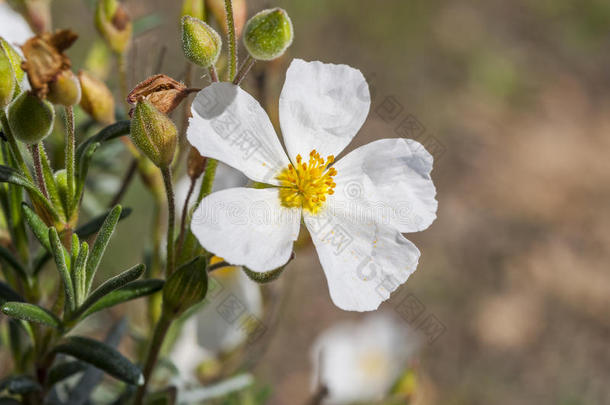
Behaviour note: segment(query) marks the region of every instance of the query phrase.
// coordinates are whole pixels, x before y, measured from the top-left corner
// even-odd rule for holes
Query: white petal
[[[285,144],[290,157],[294,160],[297,154],[307,157],[313,148],[324,157],[331,155],[337,156],[348,144],[356,134],[366,119],[370,105],[370,93],[365,79],[360,71],[345,65],[326,64],[318,61],[308,62],[298,59],[294,59],[287,71],[285,83],[279,100],[280,122]]]
[[[339,160],[334,166],[337,170],[335,194],[332,196],[335,206],[364,221],[372,220],[382,225],[393,226],[401,232],[416,232],[427,228],[435,220],[437,208],[436,191],[430,175],[432,168],[433,158],[422,145],[415,141],[398,138],[378,140],[358,148]]]
[[[300,209],[288,209],[281,206],[277,188],[264,189],[233,188],[213,193],[203,200],[193,215],[191,229],[204,248],[234,265],[244,265],[254,271],[263,272],[272,270],[285,264],[291,256],[293,243],[298,235],[300,223]]]
[[[24,18],[10,7],[6,2],[0,2],[0,36],[12,45],[21,45],[27,41],[30,37],[34,36],[34,34]]]
[[[192,114],[187,131],[188,140],[202,155],[217,159],[241,171],[253,180],[278,185],[274,177],[290,163],[265,111],[254,98],[238,86],[226,83],[214,83],[200,91],[195,98],[191,108]]]
[[[331,297],[336,306],[344,310],[363,311],[375,310],[399,286],[415,271],[420,254],[419,250],[398,231],[390,227],[380,225],[374,222],[363,222],[345,215],[340,210],[328,209],[316,215],[311,215],[303,211],[304,221],[310,233],[326,276]]]

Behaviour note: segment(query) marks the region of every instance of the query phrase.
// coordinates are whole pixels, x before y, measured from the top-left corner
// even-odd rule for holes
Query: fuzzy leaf
[[[123,120],[110,125],[104,128],[95,135],[86,139],[77,147],[75,155],[76,157],[77,166],[80,166],[80,162],[89,146],[95,143],[102,143],[129,134],[130,128],[130,120]]]
[[[59,329],[61,328],[61,322],[54,314],[39,306],[23,302],[5,302],[0,309],[1,312],[10,317],[31,322],[39,323]]]
[[[103,223],[94,243],[88,260],[85,273],[86,277],[86,293],[90,290],[95,274],[100,263],[106,248],[118,222],[122,209],[120,205],[116,205],[110,212]]]
[[[42,219],[26,204],[23,202],[22,207],[26,221],[33,233],[36,238],[45,249],[49,252],[51,252],[51,249],[48,236],[48,231],[49,229]]]
[[[86,288],[86,278],[85,269],[88,258],[89,252],[89,248],[87,242],[83,242],[79,250],[78,256],[74,262],[72,273],[73,284],[77,303],[78,306],[85,300],[86,296],[85,290]]]
[[[91,364],[112,376],[129,384],[140,385],[145,381],[139,368],[132,363],[119,352],[117,350],[106,344],[89,338],[77,336],[71,336],[66,338],[53,349],[55,352],[67,354],[85,362]]]
[[[110,213],[111,211],[107,212],[97,216],[92,219],[86,223],[78,227],[74,232],[80,237],[84,239],[98,232],[100,229],[104,221]],[[128,217],[131,213],[133,209],[126,207],[122,209],[119,219],[119,221]]]
[[[66,300],[66,304],[69,311],[70,312],[74,310],[76,305],[74,293],[74,288],[69,270],[65,258],[65,250],[61,243],[56,228],[49,228],[49,239],[53,256],[54,257],[56,266],[63,283]]]
[[[95,290],[91,294],[83,304],[78,309],[74,315],[75,319],[105,296],[115,290],[124,286],[130,282],[136,280],[143,274],[145,267],[143,264],[139,264],[125,271],[114,277],[109,279],[102,284]]]
[[[164,281],[156,279],[150,279],[146,280],[137,280],[127,284],[123,287],[105,295],[97,301],[83,314],[83,318],[101,310],[124,302],[155,293],[163,288]]]

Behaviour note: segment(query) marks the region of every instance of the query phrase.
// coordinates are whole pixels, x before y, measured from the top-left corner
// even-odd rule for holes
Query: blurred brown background
[[[409,236],[423,252],[418,270],[382,309],[397,311],[409,292],[442,326],[443,332],[422,349],[418,367],[424,381],[427,403],[452,404],[541,404],[586,405],[610,403],[610,249],[610,99],[610,3],[606,0],[473,0],[469,1],[379,0],[278,0],[271,2],[248,0],[249,16],[267,5],[285,7],[294,22],[295,40],[286,58],[273,66],[268,86],[268,102],[276,102],[290,57],[346,64],[362,69],[373,91],[373,103],[368,120],[350,149],[375,139],[408,135],[423,142],[436,157],[433,177],[438,190],[439,218],[427,231]],[[318,333],[338,320],[359,317],[333,307],[313,246],[306,242],[284,277],[279,326],[266,333],[267,348],[255,369],[256,377],[273,387],[272,404],[303,404],[309,394],[310,372],[309,348]],[[131,78],[133,84],[149,75],[161,45],[168,46],[163,72],[179,78],[183,67],[178,30],[179,1],[127,1],[132,16],[156,18],[161,25],[140,33],[131,59],[137,62]],[[137,209],[110,248],[118,262],[133,263],[132,253],[143,244],[150,217],[141,186],[136,183],[125,203]],[[82,34],[71,53],[76,60],[88,50],[95,35],[91,22],[91,5],[84,1],[55,1],[55,27],[70,27]]]

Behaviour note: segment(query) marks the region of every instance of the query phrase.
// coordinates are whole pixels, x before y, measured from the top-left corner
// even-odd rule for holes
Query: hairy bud
[[[203,300],[206,296],[208,285],[205,258],[200,256],[182,266],[169,276],[163,288],[163,306],[165,311],[175,317],[180,315],[190,308]]]
[[[4,109],[10,102],[12,100],[17,82],[11,61],[6,53],[4,49],[0,49],[0,109]]]
[[[280,8],[276,8],[261,11],[248,20],[245,27],[243,39],[244,44],[250,55],[254,58],[260,60],[272,60],[280,57],[291,44],[293,39],[293,28],[292,23],[286,11]]]
[[[115,0],[98,0],[95,13],[95,24],[97,29],[112,50],[121,55],[128,47],[132,32],[132,24],[130,18],[122,4]]]
[[[8,107],[8,117],[10,128],[14,136],[19,140],[29,145],[35,144],[41,141],[51,133],[54,121],[54,110],[52,105],[47,101],[39,98],[29,91],[20,94]]]
[[[71,70],[63,70],[56,78],[53,82],[49,83],[49,93],[47,94],[47,98],[51,103],[67,106],[72,106],[78,104],[81,99],[81,87],[78,79]]]
[[[105,84],[83,71],[79,71],[78,76],[81,89],[81,95],[80,106],[93,118],[97,121],[103,124],[112,124],[115,120],[115,102],[112,94]]]
[[[188,16],[182,17],[182,45],[185,56],[193,63],[205,68],[215,64],[219,57],[222,46],[222,42],[218,33],[206,23],[198,19]]]
[[[159,111],[147,100],[141,98],[136,105],[131,123],[131,128],[130,135],[133,142],[158,168],[167,168],[172,162],[176,150],[178,133],[176,127],[171,119]]]

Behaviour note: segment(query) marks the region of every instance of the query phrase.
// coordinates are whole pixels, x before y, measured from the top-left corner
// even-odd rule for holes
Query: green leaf
[[[104,128],[94,136],[88,138],[77,147],[75,155],[76,157],[77,166],[80,166],[80,162],[83,157],[83,155],[90,145],[97,143],[103,143],[110,140],[115,139],[121,136],[128,135],[130,131],[130,120],[123,120],[110,125]]]
[[[78,235],[80,237],[84,239],[98,232],[100,229],[104,221],[110,213],[112,211],[108,211],[105,213],[95,217],[86,223],[78,227],[75,231]],[[119,219],[119,221],[128,217],[131,213],[133,209],[126,207],[122,209]]]
[[[48,384],[51,386],[63,380],[72,376],[77,373],[84,371],[88,367],[87,364],[80,361],[65,361],[54,366],[49,370],[48,379]]]
[[[8,249],[1,245],[0,246],[0,258],[4,259],[19,275],[23,279],[27,279],[28,275],[26,270],[13,255]]]
[[[55,180],[52,169],[49,162],[46,152],[44,149],[42,142],[39,145],[39,152],[41,159],[43,176],[46,184],[49,197],[53,205],[57,209],[59,214],[64,218],[66,218],[66,214],[63,205],[63,203],[60,197]]]
[[[49,229],[42,219],[26,204],[23,202],[22,207],[26,221],[33,233],[36,238],[45,249],[49,252],[51,252],[51,249],[48,236],[48,231]]]
[[[10,317],[27,321],[39,323],[59,329],[61,328],[61,321],[51,312],[39,306],[23,302],[16,302],[13,301],[9,302],[5,302],[0,309],[1,312]]]
[[[65,255],[64,256],[65,250],[61,243],[56,229],[53,227],[49,229],[49,239],[53,256],[55,260],[56,267],[59,272],[63,282],[66,301],[66,306],[69,313],[75,309],[76,305],[74,294],[74,288],[69,270],[66,264]]]
[[[6,182],[20,186],[26,189],[32,199],[43,205],[47,212],[51,215],[54,220],[59,220],[58,213],[50,203],[33,183],[15,169],[11,167],[0,165],[0,182]]]
[[[89,248],[87,242],[83,242],[81,246],[77,257],[74,263],[72,274],[73,278],[73,284],[75,292],[76,302],[78,306],[85,300],[86,296],[86,277],[85,270],[88,257],[89,253]]]
[[[110,375],[129,384],[139,385],[143,384],[144,380],[139,368],[132,363],[119,352],[115,349],[101,342],[88,338],[77,336],[71,336],[66,338],[54,348],[54,352],[66,354],[93,365]]]
[[[31,392],[40,391],[41,387],[33,378],[25,375],[20,375],[18,376],[11,376],[4,379],[0,381],[0,391],[6,390],[7,388],[10,394],[26,394]]]
[[[123,287],[130,282],[136,280],[143,274],[145,267],[143,264],[139,264],[125,271],[114,277],[109,279],[102,284],[95,290],[91,294],[83,304],[78,309],[74,315],[74,318],[77,318],[83,313],[106,295],[119,288]]]
[[[11,301],[16,301],[21,302],[25,301],[21,295],[16,292],[7,284],[1,281],[0,282],[0,304],[3,304],[4,302]]]
[[[120,205],[116,205],[110,212],[103,223],[94,243],[88,260],[85,273],[86,277],[86,292],[90,291],[91,285],[106,248],[118,222],[122,209]]]
[[[93,304],[83,315],[83,318],[101,310],[124,302],[155,293],[163,288],[164,281],[156,279],[149,279],[147,280],[137,280],[127,284],[123,287],[112,292],[104,296]]]
[[[82,197],[89,166],[94,153],[100,145],[100,143],[94,143],[89,145],[84,152],[82,159],[77,163],[76,186],[75,188],[76,190],[73,203],[77,205]]]

